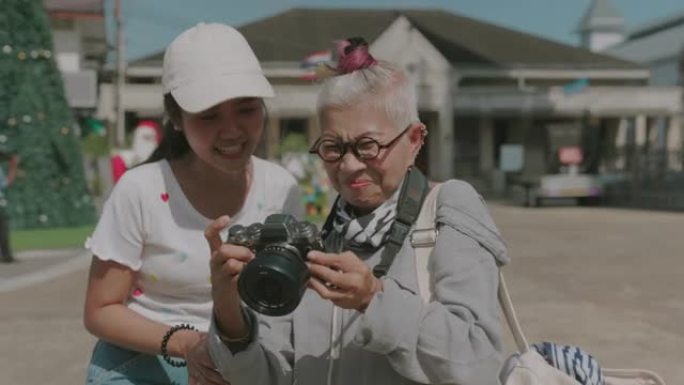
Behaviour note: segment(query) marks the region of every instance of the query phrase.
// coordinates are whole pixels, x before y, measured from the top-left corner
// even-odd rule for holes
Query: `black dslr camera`
[[[306,221],[297,221],[293,216],[286,214],[273,214],[268,216],[263,224],[255,223],[247,227],[239,225],[232,226],[229,230],[227,242],[248,247],[255,253],[255,258],[246,265],[238,278],[238,290],[241,298],[249,307],[262,314],[273,316],[280,316],[292,312],[298,305],[306,288],[310,275],[308,268],[305,263],[307,253],[312,250],[323,250],[323,244],[316,226]]]

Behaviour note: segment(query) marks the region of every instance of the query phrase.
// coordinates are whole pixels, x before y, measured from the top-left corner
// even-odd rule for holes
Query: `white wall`
[[[592,51],[597,52],[602,51],[612,46],[614,46],[624,41],[624,37],[623,34],[614,32],[592,32],[588,37],[588,48]]]
[[[442,55],[404,16],[400,16],[372,43],[371,52],[377,58],[389,61],[402,67],[411,77],[417,88],[419,97],[419,109],[439,110],[450,96],[450,75],[451,65]]]
[[[428,127],[430,134],[428,135],[429,151],[430,177],[439,180],[444,180],[453,176],[453,119],[452,84],[455,84],[450,64],[432,44],[403,16],[399,16],[373,43],[371,47],[371,53],[376,57],[393,63],[405,69],[410,76],[416,87],[419,109],[438,112],[438,127]]]
[[[123,90],[123,98],[124,110],[137,112],[145,116],[161,116],[163,112],[163,103],[162,88],[160,84],[126,84]],[[116,116],[115,112],[114,87],[109,83],[101,83],[99,89],[99,97],[96,115],[97,119],[102,119],[110,121],[114,121]]]
[[[271,99],[265,99],[269,114],[273,116],[284,116],[295,117],[299,116],[304,118],[316,115],[316,105],[317,95],[320,87],[317,85],[280,85],[276,83],[273,85],[276,97]]]
[[[651,76],[650,83],[654,85],[658,85],[662,86],[679,84],[680,78],[678,57],[672,57],[665,60],[651,63],[649,65],[651,72]]]
[[[58,67],[61,72],[76,72],[80,70],[81,66],[82,47],[81,46],[81,37],[77,30],[52,30],[54,46],[55,56]]]

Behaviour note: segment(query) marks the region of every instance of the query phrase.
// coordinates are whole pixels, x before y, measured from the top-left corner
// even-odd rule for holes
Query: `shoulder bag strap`
[[[430,282],[430,273],[428,267],[429,258],[435,243],[438,232],[435,222],[437,200],[438,194],[441,188],[441,184],[436,184],[429,192],[424,201],[414,229],[410,236],[410,241],[415,250],[416,262],[417,280],[420,294],[426,304],[431,301],[433,288]]]
[[[438,232],[435,222],[437,198],[441,185],[440,183],[431,189],[423,203],[420,213],[416,222],[416,226],[411,235],[411,243],[415,250],[417,278],[420,294],[425,303],[429,303],[432,299],[434,288],[431,282],[429,267],[429,258],[435,243]],[[500,267],[499,273],[498,300],[503,313],[519,352],[522,353],[529,351],[529,345],[518,320],[509,294],[501,268]]]

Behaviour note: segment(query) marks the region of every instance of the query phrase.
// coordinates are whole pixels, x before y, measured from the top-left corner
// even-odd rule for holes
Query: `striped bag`
[[[569,375],[582,385],[605,385],[601,368],[595,358],[579,347],[567,345],[561,345],[549,342],[543,342],[530,345],[534,350],[544,358],[548,364]]]

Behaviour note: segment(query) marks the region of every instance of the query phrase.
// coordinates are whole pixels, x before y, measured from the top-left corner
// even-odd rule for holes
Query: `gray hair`
[[[343,108],[353,106],[362,103],[370,103],[373,109],[385,112],[390,119],[394,122],[396,130],[402,130],[411,123],[418,122],[418,115],[416,98],[414,86],[406,75],[403,70],[387,62],[380,61],[375,65],[368,68],[356,70],[350,73],[326,79],[318,96],[317,109],[319,116],[325,108]]]

